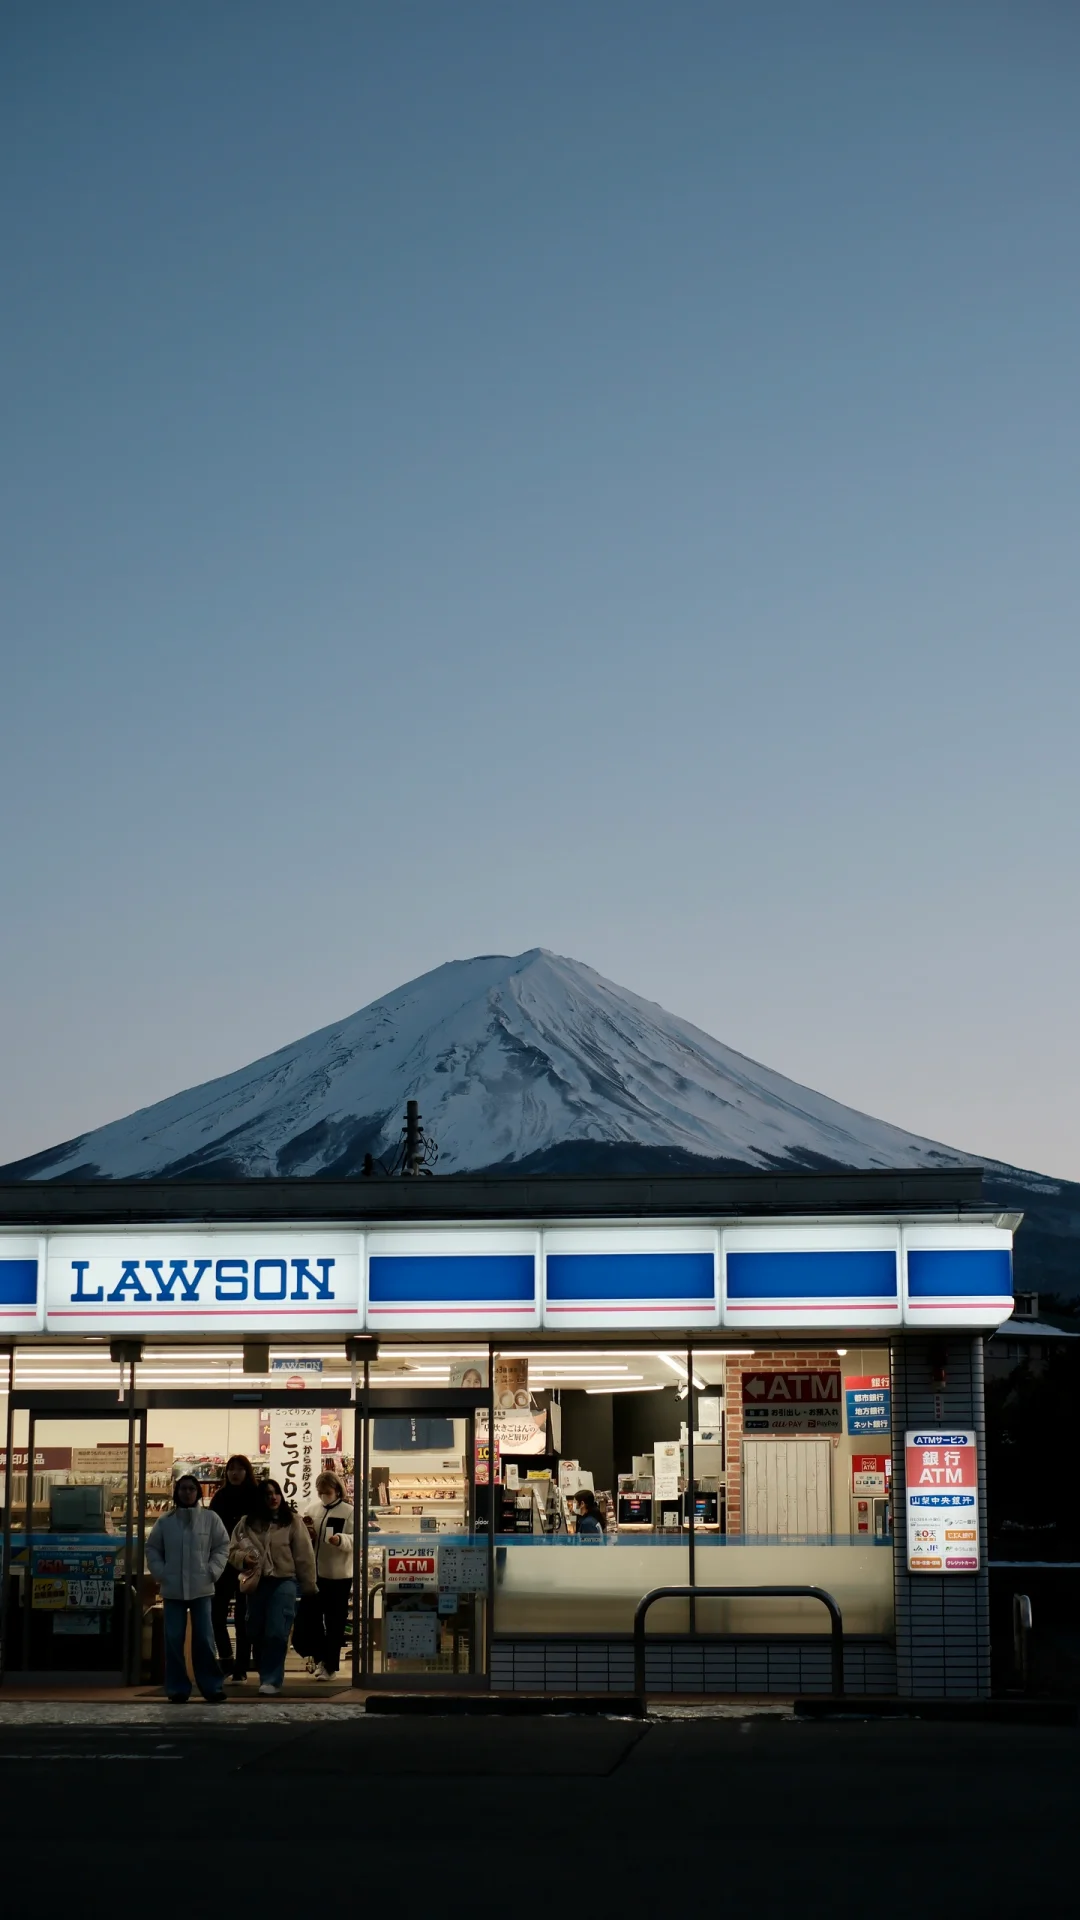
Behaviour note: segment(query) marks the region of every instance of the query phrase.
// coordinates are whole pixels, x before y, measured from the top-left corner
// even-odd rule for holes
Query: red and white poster
[[[387,1553],[385,1580],[386,1591],[399,1593],[433,1591],[438,1588],[436,1551],[428,1551]]]
[[[972,1430],[923,1430],[905,1433],[905,1445],[908,1569],[914,1572],[955,1573],[979,1570],[978,1481],[976,1438]]]

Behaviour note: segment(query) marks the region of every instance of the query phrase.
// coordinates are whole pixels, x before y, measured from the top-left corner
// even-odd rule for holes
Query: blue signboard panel
[[[35,1307],[37,1300],[38,1264],[35,1259],[0,1259],[0,1307]]]
[[[849,1389],[845,1393],[848,1433],[853,1436],[882,1435],[891,1433],[891,1392],[887,1389],[873,1390]]]
[[[730,1301],[787,1301],[794,1307],[828,1306],[856,1302],[887,1307],[897,1303],[897,1259],[893,1250],[729,1252],[727,1256],[727,1296]]]
[[[715,1287],[715,1261],[712,1252],[638,1253],[589,1253],[548,1254],[547,1263],[547,1300],[552,1303],[596,1301],[632,1302],[639,1305],[654,1302],[668,1306],[678,1302],[691,1306],[712,1305]]]
[[[937,1300],[977,1303],[996,1303],[1012,1296],[1012,1262],[1009,1250],[1002,1248],[965,1249],[954,1248],[945,1250],[910,1249],[907,1258],[908,1296],[911,1301],[925,1300],[931,1302]]]
[[[372,1255],[369,1264],[368,1297],[371,1305],[412,1303],[443,1307],[490,1302],[533,1302],[535,1295],[535,1258],[531,1255],[494,1253],[490,1254]]]

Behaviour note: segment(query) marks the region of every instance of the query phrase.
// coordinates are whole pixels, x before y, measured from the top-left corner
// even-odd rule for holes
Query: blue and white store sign
[[[904,1291],[904,1322],[912,1328],[945,1327],[982,1327],[1000,1324],[1012,1311],[1012,1234],[990,1226],[912,1225],[903,1227],[905,1280]]]
[[[278,1335],[343,1331],[487,1333],[728,1330],[736,1335],[799,1331],[998,1326],[1011,1313],[1011,1232],[983,1223],[900,1224],[880,1221],[830,1223],[534,1225],[346,1228],[304,1226],[68,1228],[37,1236],[0,1230],[0,1334],[49,1333],[266,1333]]]
[[[0,1240],[0,1334],[30,1334],[42,1330],[43,1302],[39,1279],[45,1260],[45,1240],[37,1236],[1,1235]]]
[[[51,1235],[48,1244],[45,1311],[48,1330],[70,1334],[118,1330],[163,1333],[268,1331],[282,1335],[357,1328],[361,1306],[359,1237],[353,1232],[246,1228],[213,1232],[179,1227],[146,1231]]]
[[[568,1331],[605,1328],[614,1330],[713,1327],[718,1325],[717,1261],[719,1236],[715,1228],[556,1228],[543,1231],[543,1325]]]
[[[373,1331],[528,1331],[541,1325],[536,1279],[541,1238],[537,1228],[447,1228],[422,1230],[379,1230],[366,1233],[367,1325]]]
[[[845,1327],[888,1328],[901,1326],[901,1230],[898,1225],[830,1226],[808,1225],[727,1228],[721,1235],[724,1269],[722,1323],[754,1332],[782,1327],[825,1330]]]

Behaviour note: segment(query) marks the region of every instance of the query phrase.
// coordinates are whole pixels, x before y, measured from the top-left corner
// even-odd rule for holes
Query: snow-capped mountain
[[[566,1170],[601,1146],[659,1150],[681,1162],[691,1157],[753,1168],[831,1164],[859,1168],[973,1164],[972,1158],[850,1109],[745,1058],[691,1025],[577,962],[537,949],[516,957],[486,956],[443,965],[354,1014],[234,1073],[184,1092],[4,1170],[8,1177],[39,1179],[179,1177],[201,1171],[211,1177],[348,1175],[360,1171],[366,1151],[383,1157],[396,1151],[406,1099],[418,1099],[425,1127],[438,1144],[440,1174],[556,1161]]]
[[[440,1175],[473,1171],[607,1174],[740,1169],[891,1168],[977,1164],[973,1157],[850,1109],[738,1054],[699,1029],[577,963],[538,949],[516,957],[488,956],[443,965],[353,1015],[248,1066],[0,1170],[0,1181],[96,1181],[132,1178],[346,1177],[361,1172],[365,1153],[394,1158],[407,1099],[418,1099],[426,1131],[438,1142]],[[1025,1213],[1015,1261],[1017,1286],[1080,1296],[1080,1185],[984,1162],[987,1201]]]

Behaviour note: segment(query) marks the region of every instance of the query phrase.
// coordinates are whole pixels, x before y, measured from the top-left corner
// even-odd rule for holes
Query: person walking
[[[246,1599],[239,1589],[240,1574],[228,1561],[216,1584],[211,1608],[213,1629],[218,1658],[225,1676],[235,1682],[246,1681],[250,1660],[250,1642],[246,1617]],[[210,1511],[221,1519],[230,1538],[240,1520],[250,1513],[256,1496],[257,1484],[252,1464],[246,1455],[233,1455],[227,1460],[222,1482],[210,1500]],[[236,1644],[235,1657],[228,1630],[228,1617],[232,1606]]]
[[[306,1517],[315,1553],[320,1621],[320,1630],[315,1677],[318,1682],[330,1680],[337,1676],[344,1641],[353,1574],[354,1510],[346,1498],[343,1483],[335,1473],[327,1471],[320,1474],[315,1484],[319,1500]]]
[[[191,1654],[196,1683],[204,1699],[214,1705],[225,1701],[221,1672],[217,1662],[212,1631],[211,1602],[215,1586],[229,1554],[229,1536],[220,1517],[203,1507],[201,1485],[193,1475],[184,1474],[174,1484],[174,1509],[160,1517],[146,1541],[146,1561],[163,1597],[165,1634],[165,1687],[168,1700],[174,1704],[186,1703],[192,1691],[185,1658],[185,1642],[189,1617],[191,1624]]]
[[[247,1622],[255,1652],[262,1695],[278,1695],[283,1689],[285,1661],[298,1595],[317,1593],[314,1550],[307,1530],[275,1479],[259,1481],[251,1513],[239,1521],[230,1541],[229,1559],[240,1575],[241,1590],[247,1597]]]

